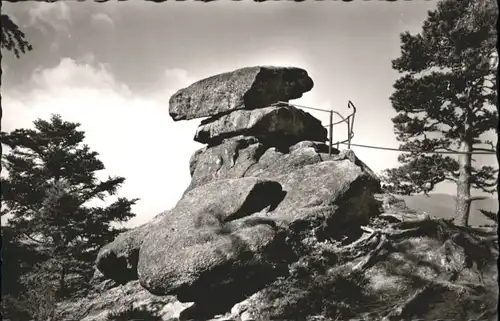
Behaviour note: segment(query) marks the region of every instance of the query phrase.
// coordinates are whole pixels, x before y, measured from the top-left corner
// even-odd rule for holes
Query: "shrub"
[[[134,309],[132,306],[127,309],[110,313],[107,317],[107,321],[161,321],[162,319],[161,317],[157,316],[154,312],[146,310],[140,309]]]

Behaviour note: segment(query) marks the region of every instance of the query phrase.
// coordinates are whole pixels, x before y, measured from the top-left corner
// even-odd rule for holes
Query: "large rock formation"
[[[181,300],[213,305],[213,292],[230,297],[238,297],[245,283],[251,287],[242,292],[254,292],[278,276],[285,274],[288,264],[296,260],[294,250],[303,234],[314,233],[324,239],[359,235],[361,224],[366,224],[376,212],[373,194],[380,190],[378,178],[352,153],[336,151],[332,157],[326,154],[326,131],[319,120],[296,108],[288,105],[266,106],[277,101],[298,97],[312,85],[305,71],[295,68],[244,68],[243,69],[203,80],[189,87],[184,92],[193,95],[188,104],[179,107],[183,90],[171,98],[171,113],[179,119],[181,112],[188,120],[192,115],[212,117],[201,124],[196,136],[197,140],[209,143],[208,147],[194,153],[191,162],[192,182],[177,205],[155,224],[142,227],[124,234],[102,249],[97,260],[97,267],[108,277],[119,282],[139,279],[142,285],[154,294],[174,294]],[[225,101],[215,95],[219,93],[215,88],[229,90],[240,99]]]
[[[301,97],[303,93],[312,90],[313,82],[305,70],[298,68],[272,67],[258,66],[244,68],[210,77],[199,81],[175,93],[170,99],[170,115],[174,120],[191,119],[217,115],[240,109],[253,109],[266,107],[279,101],[287,101]]]
[[[97,259],[97,268],[108,278],[120,283],[137,282],[154,295],[175,296],[180,302],[195,302],[181,314],[184,319],[208,320],[218,314],[224,314],[225,320],[289,318],[307,319],[315,314],[340,319],[362,316],[368,320],[434,315],[416,313],[413,307],[423,294],[437,294],[438,299],[450,302],[455,297],[442,289],[478,295],[475,289],[462,285],[455,287],[454,280],[460,279],[469,282],[476,275],[470,262],[478,262],[478,271],[490,271],[492,259],[497,254],[490,241],[477,241],[488,233],[460,229],[445,221],[436,221],[408,210],[392,198],[382,194],[377,176],[350,151],[333,150],[333,155],[328,154],[324,130],[318,120],[294,107],[266,106],[277,101],[296,97],[312,85],[305,71],[292,68],[247,68],[200,81],[174,95],[171,100],[171,114],[176,120],[210,116],[198,129],[196,139],[210,144],[192,154],[189,166],[192,181],[175,207],[157,216],[152,222],[121,235],[113,242],[102,248]],[[318,290],[330,303],[306,304]],[[472,309],[472,314],[457,312],[460,318],[469,317],[479,310]],[[486,259],[480,262],[474,253],[481,253]],[[387,304],[395,306],[397,312],[391,312]],[[480,293],[498,293],[491,289]],[[392,280],[383,285],[384,277]]]

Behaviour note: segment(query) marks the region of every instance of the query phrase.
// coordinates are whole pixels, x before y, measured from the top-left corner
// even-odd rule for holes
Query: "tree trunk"
[[[497,162],[500,166],[500,139],[497,138],[496,149]],[[497,177],[497,198],[499,194],[500,196],[500,177]],[[500,218],[500,206],[497,211],[497,218]],[[497,111],[500,116],[500,108],[498,104],[497,105]],[[497,137],[500,132],[497,127],[496,133],[497,131]],[[498,85],[497,88],[498,90]]]
[[[64,298],[66,295],[66,282],[65,284],[66,268],[64,264],[60,266],[62,267],[61,268],[59,278],[59,297]]]
[[[470,195],[471,186],[470,182],[471,178],[471,166],[472,154],[460,154],[458,159],[459,165],[459,177],[457,183],[456,209],[455,224],[462,226],[467,226],[469,219],[471,203],[471,193]],[[470,153],[472,150],[472,143],[466,142],[465,141],[461,143],[460,152],[466,152]]]

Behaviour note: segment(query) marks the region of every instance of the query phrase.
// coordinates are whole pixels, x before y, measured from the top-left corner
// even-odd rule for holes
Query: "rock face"
[[[304,140],[309,140],[323,142],[327,141],[327,131],[322,125],[320,121],[313,117],[308,113],[296,108],[288,106],[278,106],[252,110],[239,110],[203,121],[201,126],[198,129],[195,136],[195,141],[212,145],[218,145],[223,139],[242,135],[257,137],[262,141],[266,141],[272,145],[282,145],[289,146]]]
[[[286,245],[281,235],[297,224],[308,224],[317,228],[319,233],[326,233],[346,226],[367,223],[372,211],[370,196],[377,186],[377,181],[347,160],[342,162],[326,162],[305,167],[290,174],[278,175],[275,182],[251,177],[215,181],[190,190],[165,219],[151,230],[140,247],[138,273],[142,285],[153,293],[160,294],[175,293],[181,301],[201,301],[210,297],[210,290],[220,293],[227,288],[228,277],[232,278],[235,284],[241,284],[253,275],[257,281],[262,276],[276,275],[272,267],[284,260],[291,259],[291,255],[280,256],[286,253]],[[259,182],[263,185],[258,189],[253,185]],[[313,198],[311,192],[316,194]]]
[[[56,311],[54,320],[70,320],[93,321],[108,321],[111,314],[127,310],[137,310],[148,311],[153,315],[158,316],[158,320],[176,320],[182,311],[192,305],[192,303],[179,303],[174,296],[157,296],[153,295],[140,286],[139,281],[133,281],[123,285],[116,286],[102,293],[96,293],[84,298],[77,302],[63,302],[59,304]],[[119,320],[132,320],[132,318],[123,318]],[[136,320],[152,320],[150,319],[133,319]]]
[[[119,283],[123,284],[129,281],[137,279],[137,266],[139,250],[143,240],[151,228],[153,226],[162,218],[170,213],[167,211],[159,214],[146,224],[121,234],[112,242],[100,249],[96,261],[96,265],[99,271],[100,271],[109,278]]]
[[[190,161],[190,168],[192,179],[188,190],[215,180],[229,178],[234,178],[252,176],[266,178],[273,178],[285,174],[289,174],[307,165],[317,164],[327,161],[333,162],[330,166],[344,160],[349,160],[352,165],[377,181],[378,179],[374,173],[350,151],[339,151],[334,149],[331,157],[327,154],[328,146],[324,144],[310,141],[302,141],[283,150],[264,143],[253,137],[246,137],[241,136],[225,140],[219,145],[200,149],[193,154]],[[321,175],[329,176],[328,171]]]
[[[137,257],[128,259],[137,263],[137,274],[142,286],[157,295],[173,294],[183,302],[194,302],[216,309],[212,293],[217,293],[218,302],[232,302],[244,293],[253,293],[286,272],[288,264],[297,259],[293,249],[299,241],[311,232],[321,239],[351,237],[361,234],[359,226],[368,223],[371,216],[376,215],[376,204],[373,194],[379,191],[378,179],[361,165],[352,162],[344,151],[327,160],[328,155],[320,155],[324,145],[302,142],[290,148],[291,152],[281,153],[270,147],[257,159],[253,158],[252,169],[248,171],[248,178],[242,170],[217,176],[208,171],[203,183],[198,182],[163,219],[148,227],[146,234],[141,234],[143,230],[128,232],[100,252],[115,250],[119,253],[138,253]],[[115,270],[103,271],[111,278],[116,277],[114,272],[130,268],[135,265],[126,265],[127,260],[114,260]],[[240,156],[248,160],[248,151],[243,150],[235,160],[239,163]],[[195,173],[201,164],[199,160],[194,160]],[[133,251],[125,245],[136,244]],[[102,259],[119,255],[101,255]],[[230,155],[230,151],[225,149],[226,154]],[[127,248],[127,252],[120,249]]]
[[[175,120],[191,119],[203,117],[208,117],[240,109],[253,109],[266,107],[279,101],[287,101],[301,97],[303,93],[312,90],[313,82],[305,70],[298,68],[272,67],[258,66],[244,68],[210,77],[199,81],[175,93],[170,99],[170,115]]]
[[[222,320],[287,319],[315,320],[315,313],[321,313],[324,320],[362,318],[367,320],[402,319],[417,316],[437,318],[437,314],[419,314],[412,310],[429,293],[437,294],[438,300],[452,304],[460,293],[476,293],[474,289],[452,283],[457,277],[468,282],[479,273],[472,272],[472,262],[478,262],[478,269],[489,267],[496,252],[475,239],[472,232],[457,228],[444,221],[436,221],[408,209],[394,197],[382,194],[377,176],[350,150],[334,150],[330,156],[325,141],[326,133],[319,120],[297,109],[286,106],[268,106],[276,101],[296,98],[313,86],[305,71],[295,68],[253,67],[215,76],[196,83],[172,96],[170,113],[175,120],[210,116],[198,129],[195,139],[209,145],[193,153],[189,165],[192,181],[175,207],[159,215],[151,222],[121,235],[114,241],[101,249],[95,265],[106,277],[120,283],[139,281],[142,288],[157,296],[175,296],[180,302],[194,302],[179,319],[208,320],[218,314],[226,314]],[[471,318],[477,311],[471,314],[457,312],[456,319]],[[324,301],[312,300],[319,292]],[[485,261],[478,260],[476,252],[485,257]],[[480,293],[499,293],[493,290]],[[472,298],[467,304],[475,304]]]
[[[168,217],[151,230],[140,249],[138,271],[140,283],[150,291],[158,294],[175,293],[185,301],[196,301],[207,284],[211,284],[213,288],[220,279],[214,278],[214,274],[231,266],[235,271],[238,264],[243,268],[247,266],[267,265],[259,255],[250,255],[263,253],[275,238],[275,231],[272,226],[264,224],[254,226],[247,222],[240,225],[238,219],[252,214],[270,206],[274,208],[283,196],[279,183],[252,178],[244,179],[218,181],[193,190],[184,196]],[[228,277],[227,273],[223,278]]]

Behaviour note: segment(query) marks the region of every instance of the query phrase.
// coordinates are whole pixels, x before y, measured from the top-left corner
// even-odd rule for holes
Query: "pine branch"
[[[445,179],[452,182],[456,182],[454,183],[458,182],[458,179],[452,176],[446,175]]]
[[[485,216],[491,220],[498,224],[498,214],[491,211],[480,209],[479,211]]]
[[[20,53],[25,53],[32,50],[32,46],[25,39],[25,35],[19,28],[10,18],[7,14],[1,14],[1,47],[13,52],[16,58],[20,58]]]

